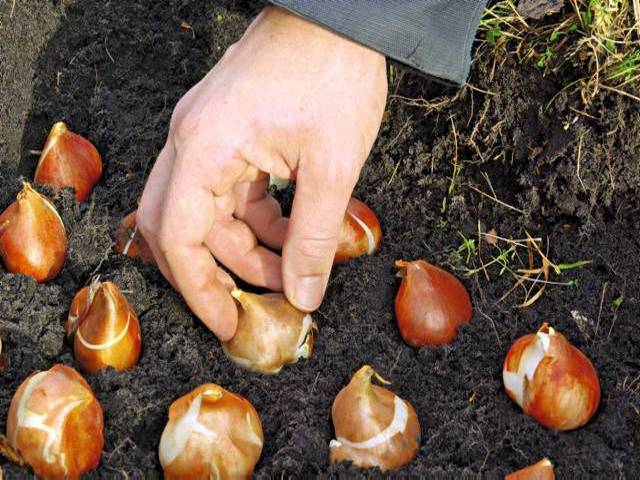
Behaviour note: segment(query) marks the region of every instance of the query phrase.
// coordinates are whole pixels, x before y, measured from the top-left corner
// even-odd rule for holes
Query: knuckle
[[[180,114],[175,122],[172,119],[171,133],[174,143],[178,149],[197,133],[200,122],[199,116],[192,113],[188,113],[184,115]]]
[[[337,246],[338,240],[336,236],[318,236],[312,237],[308,236],[297,239],[293,242],[292,247],[295,253],[302,257],[322,261],[333,258],[333,255]]]
[[[326,167],[325,173],[329,185],[341,186],[351,191],[357,182],[359,175],[360,166],[355,163],[357,162],[341,161],[336,162],[330,162]]]
[[[180,100],[175,107],[171,117],[169,133],[177,147],[182,144],[193,136],[197,134],[202,124],[202,119],[201,110],[197,108],[193,109],[192,102],[188,99],[190,94],[188,94]]]

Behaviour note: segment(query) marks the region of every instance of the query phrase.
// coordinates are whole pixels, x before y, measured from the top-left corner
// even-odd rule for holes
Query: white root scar
[[[86,398],[82,397],[63,397],[47,404],[49,412],[42,414],[38,414],[30,410],[26,406],[33,392],[48,373],[46,370],[33,376],[28,382],[18,405],[17,414],[17,426],[13,440],[13,445],[17,447],[17,437],[19,428],[30,428],[39,430],[46,433],[46,439],[43,445],[42,450],[43,458],[50,464],[55,462],[57,456],[60,458],[60,463],[65,472],[67,471],[65,454],[53,451],[59,449],[63,428],[67,417],[74,409],[85,402]],[[54,412],[53,422],[49,421],[52,425],[46,423],[49,416]],[[59,403],[65,403],[59,410],[58,408]]]
[[[110,340],[106,342],[99,344],[94,344],[87,341],[82,335],[80,327],[77,331],[76,335],[78,339],[85,348],[92,350],[102,350],[107,349],[115,345],[119,342],[126,336],[130,322],[131,314],[132,313],[128,312],[126,324],[122,330],[117,336]]]
[[[262,448],[263,442],[260,437],[257,433],[254,427],[252,417],[250,412],[246,412],[245,418],[248,426],[248,436],[247,440],[252,443]]]
[[[366,236],[368,245],[367,252],[368,255],[372,255],[375,251],[375,240],[374,235],[368,225],[351,212],[347,212],[358,224],[363,230]]]
[[[46,198],[44,196],[40,196],[44,202],[47,207],[52,211],[63,226],[64,229],[64,224],[59,214],[52,203]]]
[[[34,177],[37,178],[42,165],[43,161],[46,157],[51,149],[56,146],[58,142],[61,137],[60,135],[55,135],[50,139],[52,140],[47,142],[46,147],[41,153]]]
[[[554,334],[553,328],[549,328],[549,333],[541,332],[537,333],[534,340],[523,350],[517,370],[514,372],[503,370],[503,382],[506,389],[514,395],[516,403],[521,407],[523,407],[525,395],[525,385],[532,380],[539,365],[546,355],[550,345],[550,336]]]
[[[203,394],[199,394],[193,399],[186,412],[178,419],[173,423],[168,423],[162,434],[159,447],[159,456],[162,467],[165,467],[173,462],[184,450],[193,433],[197,433],[214,439],[218,436],[218,434],[199,422],[198,419],[201,408]]]
[[[394,398],[394,415],[390,424],[382,431],[373,437],[365,441],[359,442],[352,442],[346,439],[340,437],[330,441],[329,448],[335,448],[345,446],[357,449],[372,449],[391,440],[396,434],[405,432],[408,421],[408,410],[404,401],[396,395]]]

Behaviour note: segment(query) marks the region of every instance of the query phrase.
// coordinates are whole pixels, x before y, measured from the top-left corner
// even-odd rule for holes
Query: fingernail
[[[319,307],[322,300],[326,283],[326,275],[317,275],[315,276],[307,276],[299,278],[296,283],[294,293],[294,303],[297,308],[304,310],[314,310]]]

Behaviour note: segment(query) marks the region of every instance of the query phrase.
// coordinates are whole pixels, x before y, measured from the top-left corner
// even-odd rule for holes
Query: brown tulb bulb
[[[136,212],[135,210],[123,218],[116,233],[115,250],[119,253],[126,255],[133,258],[139,258],[143,263],[156,264],[154,257],[150,248],[143,237],[138,230],[136,222]]]
[[[60,271],[64,265],[67,245],[67,239],[63,222],[52,203],[33,189],[30,184],[25,182],[22,190],[18,193],[17,198],[0,216],[0,255],[8,271],[30,276],[39,282],[45,282],[54,278]]]
[[[260,457],[264,441],[261,421],[254,407],[243,397],[228,391],[215,384],[204,384],[195,389],[172,403],[169,410],[169,419],[160,439],[159,456],[164,473],[165,479],[187,479],[191,480],[204,479],[244,479],[249,477]]]
[[[554,467],[550,460],[545,458],[535,464],[534,464],[505,476],[505,480],[555,480]]]
[[[575,429],[587,423],[595,413],[599,405],[601,392],[598,376],[589,359],[563,336],[545,323],[536,333],[523,336],[514,343],[505,357],[503,368],[503,382],[508,396],[522,408],[524,413],[532,417],[545,427],[556,430],[570,430]]]
[[[364,203],[357,199],[352,197],[349,202],[344,218],[341,230],[340,237],[336,253],[334,259],[334,263],[342,262],[351,259],[367,254],[372,255],[379,248],[382,234],[379,222],[374,212]]]
[[[230,294],[239,302],[238,325],[235,335],[230,341],[222,343],[223,350],[230,359],[243,368],[262,373],[271,374],[278,373],[284,365],[295,363],[301,358],[309,358],[313,350],[313,329],[315,325],[311,316],[293,307],[281,293],[258,295],[235,289]]]
[[[11,402],[7,422],[7,435],[10,446],[28,463],[39,477],[50,479],[77,479],[82,474],[97,468],[104,443],[103,428],[103,411],[92,390],[83,377],[71,367],[56,364],[50,370],[33,373],[20,385]]]
[[[61,188],[70,187],[74,189],[76,199],[81,202],[86,201],[95,185],[100,179],[103,167],[100,155],[92,143],[81,136],[71,132],[63,122],[57,122],[52,128],[45,144],[36,169],[34,181],[38,184],[51,186],[57,190]]]
[[[388,389],[371,384],[371,380],[374,375],[381,383],[388,384],[369,365],[365,365],[356,372],[347,386],[340,391],[333,402],[332,417],[336,438],[330,442],[330,463],[349,461],[359,468],[379,467],[383,471],[398,468],[411,461],[415,456],[420,446],[420,425],[414,409],[410,403],[402,399]]]
[[[141,351],[141,334],[136,312],[113,282],[101,282],[96,279],[92,284],[81,289],[73,299],[65,327],[68,337],[73,338],[75,358],[84,371],[91,373],[110,367],[120,371],[133,367],[137,364]]]
[[[469,295],[460,281],[451,274],[422,260],[418,260],[410,262],[400,260],[395,262],[396,268],[400,269],[398,276],[402,277],[402,282],[395,299],[395,307],[396,319],[402,336],[406,343],[416,348],[429,345],[438,345],[451,343],[455,337],[459,325],[468,323],[471,319],[472,309]]]

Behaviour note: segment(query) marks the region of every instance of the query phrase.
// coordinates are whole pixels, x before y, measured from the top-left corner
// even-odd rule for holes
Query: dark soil
[[[496,478],[548,455],[557,466],[558,478],[638,478],[640,474],[640,335],[638,331],[639,290],[635,279],[640,266],[640,107],[629,99],[609,94],[599,96],[586,117],[569,108],[584,109],[572,95],[563,94],[544,107],[577,74],[566,69],[551,78],[507,58],[493,68],[493,56],[483,50],[473,68],[470,84],[495,94],[441,87],[398,66],[390,88],[389,115],[355,193],[378,213],[385,234],[380,254],[336,267],[324,304],[315,315],[320,331],[314,356],[270,378],[241,371],[227,360],[215,338],[193,315],[155,269],[112,253],[112,235],[119,220],[134,208],[148,172],[163,143],[173,105],[211,67],[261,7],[260,3],[187,0],[86,1],[28,0],[1,3],[0,14],[0,208],[8,205],[19,189],[21,176],[32,178],[37,157],[28,151],[40,149],[51,125],[61,119],[96,143],[106,162],[104,178],[86,204],[76,204],[70,191],[53,197],[68,230],[70,249],[66,266],[56,281],[43,285],[0,269],[0,329],[8,364],[0,376],[0,430],[4,431],[9,402],[18,385],[28,374],[58,362],[74,365],[72,352],[63,342],[62,322],[73,294],[97,273],[121,286],[140,315],[144,346],[141,364],[126,373],[107,372],[86,376],[105,410],[106,442],[99,470],[90,477],[161,478],[157,447],[171,401],[203,382],[216,382],[251,399],[262,419],[266,440],[256,477],[379,476],[379,472],[327,465],[332,399],[358,367],[368,362],[392,382],[396,392],[415,406],[423,429],[421,452],[397,475],[427,478]],[[549,257],[556,262],[593,261],[589,265],[551,278],[555,281],[577,280],[574,286],[549,285],[540,299],[528,309],[515,306],[524,299],[521,288],[499,303],[515,278],[491,266],[489,280],[481,273],[464,279],[475,303],[473,322],[461,330],[453,346],[415,350],[403,344],[394,321],[393,300],[397,285],[392,261],[422,257],[462,274],[480,263],[458,251],[462,235],[473,238],[479,226],[505,237],[522,238],[526,231],[543,238]],[[587,427],[568,433],[549,432],[521,413],[502,391],[501,363],[513,339],[536,329],[547,320],[589,356],[599,372],[603,395],[599,411]],[[413,104],[402,98],[449,99],[438,108]],[[6,478],[29,478],[29,473],[1,461]],[[485,172],[499,199],[519,212],[478,194],[470,185],[490,194]],[[481,245],[484,263],[498,252],[486,243]],[[455,163],[463,167],[453,183],[451,179]],[[281,200],[288,206],[291,191]],[[577,177],[578,150],[581,168]]]

